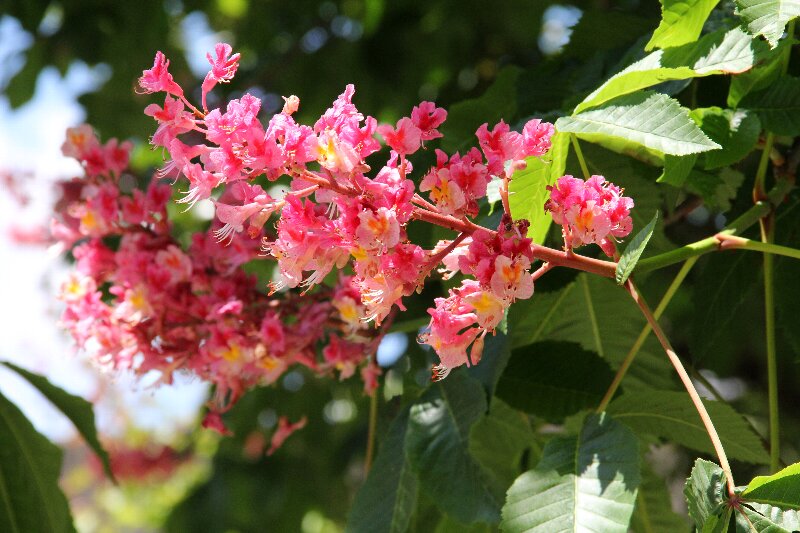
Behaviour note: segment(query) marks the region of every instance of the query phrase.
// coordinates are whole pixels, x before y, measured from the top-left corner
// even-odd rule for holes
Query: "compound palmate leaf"
[[[623,533],[627,531],[640,481],[638,446],[636,438],[629,430],[606,414],[588,416],[578,436],[553,438],[545,447],[542,458],[537,467],[521,475],[509,489],[503,510],[502,530],[508,532],[582,532]]]
[[[624,394],[610,404],[608,410],[615,418],[632,428],[636,433],[654,435],[674,441],[692,449],[710,453],[714,451],[702,422],[687,394],[681,392],[665,391],[650,391],[648,392],[632,392]],[[758,464],[768,464],[769,457],[759,438],[737,412],[726,404],[705,399],[704,403],[718,432],[727,454],[731,458]]]
[[[364,484],[357,494],[348,518],[347,533],[365,532],[370,533],[402,533],[406,531],[416,503],[418,484],[416,476],[412,471],[404,452],[404,443],[408,419],[408,409],[395,419]]]
[[[754,478],[742,494],[743,498],[753,502],[764,503],[781,507],[800,508],[800,463],[795,463],[770,476],[759,476]]]
[[[572,116],[559,118],[555,124],[558,131],[575,133],[579,137],[592,142],[607,138],[622,139],[665,154],[684,155],[703,152],[720,148],[718,144],[710,140],[689,117],[688,112],[674,99],[666,95],[649,91],[645,91],[623,96],[610,101],[601,106]]]
[[[755,35],[763,35],[769,42],[774,48],[783,34],[787,23],[796,17],[800,15],[800,1],[796,0],[736,0],[737,13],[747,25],[749,31]]]
[[[23,413],[0,393],[0,531],[14,533],[54,533],[74,531],[67,501],[58,484],[62,460],[62,454],[60,450],[35,430]]]
[[[442,510],[462,523],[483,522],[495,522],[499,519],[500,497],[493,490],[494,486],[491,477],[469,452],[470,427],[484,415],[487,407],[484,390],[478,381],[471,378],[462,371],[456,371],[441,382],[431,387],[411,409],[405,444],[409,461],[419,478],[422,489],[433,499]]]

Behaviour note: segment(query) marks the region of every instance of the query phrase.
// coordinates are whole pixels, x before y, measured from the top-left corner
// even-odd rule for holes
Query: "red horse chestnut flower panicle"
[[[475,231],[468,245],[452,250],[453,259],[445,258],[444,263],[447,268],[455,269],[455,257],[460,271],[475,278],[464,280],[459,288],[450,291],[450,297],[435,299],[436,307],[427,311],[432,317],[428,331],[419,336],[420,342],[430,345],[440,358],[440,364],[433,368],[434,379],[444,379],[453,368],[466,364],[477,364],[482,356],[483,339],[488,332],[493,332],[502,319],[508,307],[517,299],[527,299],[533,295],[533,281],[529,271],[532,259],[531,241],[527,236],[527,221],[512,222],[505,214],[497,232],[480,229]]]
[[[592,243],[598,244],[608,256],[613,256],[615,248],[614,239],[626,237],[632,231],[632,221],[630,211],[634,205],[633,199],[622,195],[623,190],[611,183],[606,181],[604,177],[595,175],[586,181],[567,175],[560,178],[554,186],[547,186],[551,196],[545,204],[545,210],[551,212],[554,222],[563,226],[563,234],[566,247],[573,248]]]
[[[111,369],[129,368],[138,373],[160,371],[166,383],[176,371],[190,371],[215,386],[205,425],[224,432],[220,416],[250,388],[272,383],[298,364],[320,375],[361,376],[366,393],[374,392],[381,372],[375,361],[377,347],[404,299],[421,290],[429,275],[441,268],[447,277],[465,275],[459,286],[435,301],[429,331],[421,337],[441,357],[434,376],[442,379],[451,369],[480,361],[486,335],[495,331],[513,301],[531,297],[533,249],[525,221],[512,221],[507,213],[496,232],[472,223],[493,176],[508,178],[531,156],[541,156],[549,149],[553,126],[533,119],[516,133],[504,122],[477,129],[479,146],[451,155],[437,149],[436,165],[415,182],[410,156],[438,137],[448,113],[431,102],[422,102],[393,125],[382,125],[359,111],[353,101],[355,88],[349,84],[312,127],[294,120],[301,99],[291,95],[280,112],[261,122],[262,100],[248,93],[220,108],[206,110],[206,95],[218,84],[232,80],[240,61],[230,46],[220,42],[209,56],[211,70],[202,84],[202,113],[189,101],[168,71],[169,62],[161,52],[139,81],[144,92],[166,92],[163,103],[148,105],[144,112],[158,123],[150,142],[170,156],[147,190],[122,191],[117,181],[127,162],[130,145],[113,140],[102,146],[88,126],[70,130],[64,151],[80,160],[87,174],[68,186],[53,230],[65,247],[75,245],[76,273],[63,287],[64,323],[78,344]],[[172,236],[165,206],[173,189],[157,180],[166,177],[187,182],[180,204],[211,200],[217,214],[209,229],[193,234],[187,249]],[[626,204],[618,188],[598,183],[612,238],[625,226]],[[435,223],[460,233],[427,249],[409,240],[408,226],[412,223]],[[260,257],[278,263],[267,297],[241,266]],[[383,149],[386,158],[373,175],[365,159]],[[269,192],[260,180],[280,180]],[[332,279],[333,270],[347,268],[348,274]],[[429,192],[430,202],[417,192]]]

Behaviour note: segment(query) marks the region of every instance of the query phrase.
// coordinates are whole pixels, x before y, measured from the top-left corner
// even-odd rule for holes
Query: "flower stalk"
[[[729,496],[733,498],[735,494],[735,484],[730,466],[719,436],[707,411],[692,381],[672,346],[647,303],[638,292],[632,280],[630,278],[626,283],[626,288],[652,328],[661,345],[687,391],[702,421],[711,441],[725,476]]]

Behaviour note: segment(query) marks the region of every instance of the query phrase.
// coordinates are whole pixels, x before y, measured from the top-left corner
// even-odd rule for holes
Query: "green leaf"
[[[800,135],[800,78],[792,77],[781,77],[764,90],[750,93],[740,101],[739,107],[748,109],[757,113],[761,120],[763,127],[769,131],[779,135],[795,136]]]
[[[515,115],[517,107],[516,100],[517,91],[516,84],[522,69],[514,66],[508,66],[499,72],[495,80],[482,96],[474,99],[465,100],[450,107],[447,118],[443,125],[439,128],[443,135],[442,144],[442,149],[450,153],[467,148],[477,144],[475,133],[480,125],[484,123],[489,123],[491,127],[501,119],[509,119]]]
[[[463,524],[457,521],[448,515],[444,515],[437,525],[434,533],[491,533],[492,529],[489,524],[479,523],[468,525]],[[429,531],[429,529],[424,529],[424,531]]]
[[[78,396],[70,394],[49,382],[46,378],[28,371],[9,362],[2,362],[3,365],[12,370],[24,378],[39,391],[72,422],[87,444],[97,455],[101,461],[105,472],[109,479],[114,480],[113,472],[111,470],[108,454],[98,439],[93,409],[91,403]]]
[[[490,475],[496,487],[501,494],[505,493],[514,480],[520,473],[520,464],[523,453],[533,446],[538,447],[535,435],[525,414],[512,408],[498,398],[493,398],[489,413],[472,426],[469,441],[469,452],[484,468]]]
[[[530,157],[525,159],[527,164],[526,169],[517,171],[513,175],[509,187],[509,201],[512,217],[516,219],[527,219],[530,223],[528,235],[536,244],[541,244],[546,236],[552,220],[549,214],[544,209],[544,204],[550,193],[545,187],[554,183],[553,176],[551,171],[552,163],[546,160],[535,157]]]
[[[762,266],[762,258],[755,254],[740,253],[732,256],[721,254],[711,254],[703,268],[696,273],[697,277],[693,287],[692,301],[703,303],[701,307],[692,314],[694,318],[689,339],[689,350],[695,361],[702,361],[721,356],[723,360],[729,360],[734,350],[740,349],[754,334],[752,302],[761,302],[759,295],[759,277]]]
[[[697,459],[684,488],[684,493],[688,506],[689,515],[693,519],[699,530],[706,532],[705,524],[710,521],[712,525],[719,524],[721,516],[725,514],[724,504],[726,495],[725,488],[726,482],[723,470],[715,463],[701,459]],[[728,524],[723,519],[722,524]]]
[[[530,300],[520,301],[510,308],[509,320],[513,348],[545,340],[554,340],[580,343],[584,349],[595,352],[608,361],[612,368],[618,368],[646,323],[638,308],[631,300],[629,295],[612,281],[595,276],[581,274],[570,284],[558,291],[539,294]],[[673,374],[658,342],[652,336],[645,343],[626,377],[625,386],[632,389],[669,388],[674,386]]]
[[[727,100],[728,107],[738,107],[739,103],[747,94],[768,88],[776,79],[782,75],[783,58],[785,53],[784,49],[796,41],[787,39],[781,41],[779,45],[765,54],[757,65],[748,71],[732,77]]]
[[[642,472],[642,481],[639,487],[634,511],[631,522],[632,530],[637,533],[671,533],[679,531],[686,531],[688,522],[672,510],[671,499],[664,479],[655,474],[648,464],[643,463]]]
[[[736,519],[737,533],[752,533],[754,529],[758,533],[796,533],[800,528],[800,514],[796,511],[784,511],[778,508],[765,504],[753,503],[749,503],[742,506],[742,511],[747,518],[747,520],[743,517],[741,513],[737,513]]]
[[[432,498],[443,511],[462,523],[483,522],[495,523],[499,518],[500,499],[494,492],[492,478],[469,453],[468,449],[471,426],[482,417],[486,410],[485,394],[480,384],[461,371],[454,371],[444,380],[431,387],[411,409],[405,444],[409,461],[418,475],[422,489]]]
[[[404,410],[393,422],[364,484],[358,492],[349,514],[346,531],[350,533],[365,532],[375,532],[404,533],[407,529],[416,504],[418,483],[404,452],[404,445],[409,415],[408,410]]]
[[[606,362],[595,353],[583,349],[580,345],[568,342],[543,341],[515,350],[498,384],[496,394],[515,408],[540,416],[551,422],[560,422],[567,416],[597,405],[613,379],[614,373]]]
[[[617,420],[626,424],[638,434],[653,435],[673,441],[695,450],[713,454],[714,450],[703,424],[691,400],[686,393],[669,391],[651,391],[625,393],[610,404],[608,410]],[[769,456],[758,437],[742,417],[736,411],[726,404],[709,400],[703,400],[729,458],[758,464],[769,464]]]
[[[731,202],[736,196],[738,190],[745,178],[744,174],[727,166],[715,174],[694,169],[690,173],[684,186],[687,190],[702,197],[707,208],[726,213],[731,207]]]
[[[530,225],[527,236],[536,244],[543,244],[552,222],[552,218],[544,209],[544,204],[549,194],[546,187],[555,183],[558,178],[564,175],[569,149],[569,134],[557,133],[552,137],[552,146],[549,152],[541,158],[534,157],[526,158],[527,165],[525,169],[515,172],[509,186],[509,202],[512,216],[516,219],[525,219],[529,221]]]
[[[749,484],[746,490],[742,493],[742,497],[750,501],[768,504],[781,507],[800,508],[800,463],[795,463],[770,476],[757,476]]]
[[[545,447],[542,458],[537,467],[521,475],[509,489],[503,511],[502,530],[510,533],[528,531],[602,531],[606,533],[627,532],[640,480],[637,438],[621,424],[603,414],[588,416],[578,437],[560,437],[552,439]]]
[[[742,109],[738,110],[724,109],[716,107],[694,109],[690,114],[709,138],[721,145],[724,149],[709,152],[703,155],[705,169],[711,169],[729,166],[743,159],[754,149],[761,130],[761,124],[755,112]]]
[[[654,232],[658,217],[658,210],[652,219],[628,244],[618,262],[615,274],[616,281],[619,285],[623,285],[634,271],[636,265]]]
[[[0,531],[15,533],[53,533],[74,531],[67,501],[58,484],[62,461],[61,450],[36,431],[21,411],[0,393]]]
[[[645,48],[646,52],[656,48],[667,48],[686,44],[697,40],[702,30],[704,24],[710,13],[720,0],[661,0],[662,6],[662,20]]]
[[[592,142],[608,138],[622,139],[666,154],[679,155],[686,155],[720,148],[719,145],[707,138],[677,101],[663,94],[647,91],[619,97],[601,106],[573,116],[559,118],[555,125],[558,131],[576,133],[579,137]]]
[[[796,0],[736,0],[736,12],[743,20],[752,34],[764,36],[773,48],[777,45],[785,30],[786,24],[800,14],[800,3]]]
[[[503,181],[500,177],[493,176],[491,180],[487,185],[487,190],[486,197],[489,204],[489,216],[493,213],[496,203],[501,201],[500,188]]]
[[[664,159],[664,169],[662,174],[656,181],[660,183],[666,183],[675,187],[681,187],[692,170],[697,160],[697,154],[693,154],[686,156],[678,156],[666,155]]]
[[[685,45],[653,52],[632,64],[610,78],[587,97],[574,110],[580,112],[608,101],[613,98],[640,90],[666,81],[687,79],[725,73],[739,73],[749,70],[767,50],[767,46],[738,27],[728,31],[722,30],[706,35],[697,42],[690,42]]]

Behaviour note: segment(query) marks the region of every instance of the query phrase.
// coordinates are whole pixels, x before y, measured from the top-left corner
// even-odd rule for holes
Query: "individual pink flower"
[[[217,43],[215,46],[215,57],[207,52],[207,59],[211,65],[211,69],[207,74],[202,84],[202,101],[203,109],[207,110],[206,99],[207,95],[217,83],[227,83],[234,77],[239,65],[238,64],[241,54],[237,53],[231,56],[232,48],[228,43]]]
[[[551,139],[555,131],[554,125],[537,119],[532,119],[526,123],[523,129],[523,145],[526,156],[542,156],[551,148]]]
[[[100,144],[91,126],[87,124],[81,124],[81,125],[67,129],[66,134],[66,139],[61,148],[63,155],[79,160],[85,159],[86,155],[94,149],[99,148]]]
[[[355,233],[358,244],[365,250],[376,250],[380,253],[384,252],[392,248],[399,243],[400,237],[400,226],[397,219],[396,213],[392,210],[385,207],[380,207],[377,211],[363,210],[359,215],[359,224]]]
[[[273,455],[283,444],[292,433],[305,427],[307,420],[305,416],[296,422],[292,423],[287,419],[289,418],[281,416],[278,421],[278,427],[273,435],[271,439],[271,444],[267,454],[269,456]]]
[[[184,104],[180,99],[176,99],[166,95],[163,108],[155,104],[151,104],[146,107],[144,111],[145,114],[154,118],[159,122],[159,126],[151,138],[151,144],[157,146],[168,147],[171,141],[181,134],[192,130],[195,126],[195,122],[193,116],[190,112],[184,110]]]
[[[434,102],[424,101],[412,109],[411,118],[412,122],[421,132],[421,141],[430,140],[442,137],[442,135],[437,129],[446,119],[447,115],[447,111],[442,108],[437,108]]]
[[[511,130],[508,124],[502,120],[491,130],[488,129],[488,123],[483,123],[476,132],[480,146],[488,161],[489,172],[493,175],[500,175],[504,170],[504,162],[511,160],[520,160],[523,146],[523,136],[519,133]]]
[[[145,93],[150,93],[164,91],[179,97],[183,97],[183,90],[174,80],[168,69],[170,61],[167,60],[162,52],[158,51],[155,56],[153,67],[151,69],[143,71],[143,75],[139,79],[139,84]]]
[[[390,125],[381,125],[377,127],[377,132],[384,137],[386,144],[388,145],[402,157],[412,154],[420,148],[422,139],[423,133],[414,123],[409,117],[403,117],[397,123],[395,128]]]

